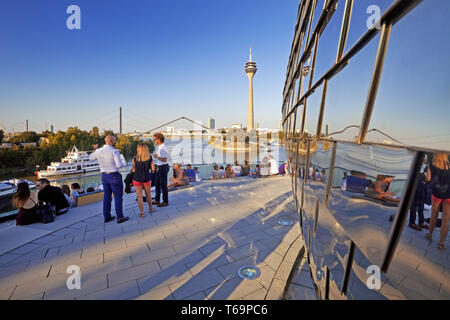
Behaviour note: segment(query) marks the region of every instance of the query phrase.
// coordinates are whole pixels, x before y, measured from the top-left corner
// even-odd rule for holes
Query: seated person
[[[259,177],[261,176],[260,171],[260,166],[261,165],[257,164],[253,172],[252,173],[252,177],[255,178]]]
[[[341,181],[340,189],[344,191],[346,190],[347,178],[348,174],[347,172],[344,172],[343,176],[344,175]]]
[[[13,198],[13,203],[14,207],[20,209],[16,217],[16,225],[28,225],[37,222],[41,220],[37,214],[36,209],[38,205],[38,201],[36,192],[30,192],[29,186],[27,182],[22,182],[18,184],[16,194]]]
[[[71,191],[72,189],[71,196],[72,198],[75,203],[76,203],[76,198],[80,195],[78,194],[83,194],[84,192],[83,188],[77,183],[72,183],[71,186]]]
[[[325,169],[322,169],[320,175],[319,173],[318,181],[323,182],[321,183],[326,183],[326,173]]]
[[[71,200],[71,196],[70,187],[67,185],[62,185],[62,189],[64,193],[65,197],[69,204],[71,208],[74,206],[74,203],[72,199]]]
[[[39,191],[38,194],[38,198],[39,202],[44,202],[55,207],[56,212],[57,216],[67,212],[70,206],[64,195],[64,194],[61,188],[53,186],[50,186],[49,180],[45,178],[40,178],[37,183],[36,186]]]
[[[390,191],[390,185],[394,178],[393,176],[383,175],[378,175],[376,181],[371,184],[365,192],[365,194],[367,197],[385,201],[393,203],[398,203],[401,201],[393,196],[396,194]]]
[[[235,174],[230,164],[227,164],[226,168],[225,169],[224,176],[225,180],[227,178],[231,178],[235,177]]]
[[[168,185],[168,189],[175,188],[173,187],[188,185],[189,183],[189,179],[186,173],[182,168],[181,170],[181,164],[178,163],[173,165],[173,176],[170,180],[170,182]]]
[[[279,166],[278,170],[280,175],[282,175],[286,174],[286,170],[288,165],[288,163],[286,162],[284,163],[280,166]]]
[[[200,172],[198,171],[198,167],[194,167],[194,169],[196,173],[196,182],[198,182],[202,180],[200,176]]]
[[[221,169],[220,171],[218,165],[214,165],[213,170],[212,170],[210,178],[211,180],[222,179],[222,174]]]
[[[186,167],[187,168],[186,171],[185,171],[189,179],[189,182],[196,182],[196,170],[192,169],[191,164],[187,164]]]
[[[220,171],[222,175],[222,178],[225,178],[225,171],[224,166],[220,166]]]
[[[242,176],[241,175],[241,167],[239,166],[238,161],[235,161],[234,166],[231,167],[232,171],[233,170],[235,178],[236,177]]]
[[[250,167],[248,165],[248,161],[246,160],[245,159],[241,167],[241,176],[248,176],[250,173]]]

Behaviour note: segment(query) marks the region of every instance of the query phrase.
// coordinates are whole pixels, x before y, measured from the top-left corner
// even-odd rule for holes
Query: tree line
[[[106,130],[101,134],[98,127],[94,127],[89,131],[82,130],[77,127],[70,127],[65,132],[60,130],[55,133],[46,131],[39,134],[32,131],[24,132],[16,136],[5,142],[13,143],[13,149],[8,149],[0,150],[0,176],[19,174],[32,174],[38,165],[40,169],[45,169],[52,162],[60,161],[65,156],[67,151],[69,151],[75,146],[81,151],[92,151],[93,145],[98,144],[100,148],[105,143],[104,138],[109,134],[116,135],[111,131]],[[125,159],[130,160],[136,153],[137,144],[141,142],[136,138],[123,135],[117,135],[117,141],[116,147],[124,155]],[[154,150],[154,146],[153,141],[140,141],[147,143],[151,154]],[[22,147],[19,143],[31,143],[37,143],[37,147],[29,146]],[[3,131],[0,135],[2,143],[3,137]]]

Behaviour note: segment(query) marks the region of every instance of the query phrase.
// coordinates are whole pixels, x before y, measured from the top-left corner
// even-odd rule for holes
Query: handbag
[[[56,216],[56,211],[55,207],[49,204],[45,203],[43,205],[39,206],[36,208],[36,212],[38,216],[44,224],[50,223],[54,221]]]
[[[125,186],[125,190],[123,191],[127,194],[131,193],[131,187],[133,183],[134,172],[132,171],[129,173],[128,173],[124,180]]]

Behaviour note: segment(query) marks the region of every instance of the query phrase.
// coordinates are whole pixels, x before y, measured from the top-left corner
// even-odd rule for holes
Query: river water
[[[211,138],[208,136],[191,139],[191,138],[176,137],[172,139],[166,139],[165,143],[170,153],[170,164],[176,163],[189,164],[197,168],[202,179],[208,179],[215,164],[222,165],[233,164],[236,159],[240,165],[244,160],[246,156],[246,152],[224,152],[211,146]],[[85,190],[90,187],[97,189],[101,184],[101,173],[99,171],[87,173],[49,178],[51,185],[57,186],[68,185],[69,187],[73,183],[79,183],[81,187]],[[255,164],[262,160],[264,156],[270,154],[281,163],[286,161],[285,149],[279,146],[277,141],[262,141],[257,152],[254,147],[247,154],[250,164]],[[1,213],[13,210],[12,196],[6,199],[0,199],[3,202],[8,202],[9,205],[2,205]],[[121,169],[121,173],[124,179],[131,169],[131,162],[127,166]],[[26,177],[30,180],[37,180],[37,177]],[[168,177],[172,176],[172,167],[169,172]]]

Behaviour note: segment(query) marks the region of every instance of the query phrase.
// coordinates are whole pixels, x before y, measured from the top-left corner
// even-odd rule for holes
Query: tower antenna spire
[[[250,45],[250,58],[249,62],[252,62],[252,48]]]

